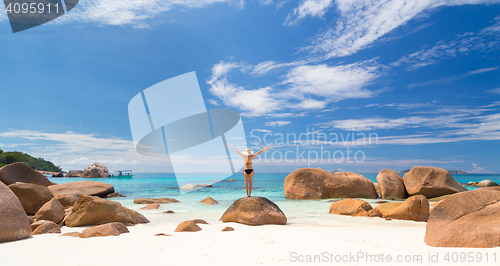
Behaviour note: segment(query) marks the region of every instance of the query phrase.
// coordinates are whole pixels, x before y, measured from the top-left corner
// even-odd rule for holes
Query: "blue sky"
[[[275,159],[257,162],[260,171],[287,171],[306,166],[362,172],[377,172],[383,168],[402,170],[419,164],[475,172],[499,172],[500,116],[500,1],[474,0],[409,1],[313,0],[289,1],[285,0],[237,1],[231,0],[143,1],[82,1],[72,11],[50,23],[16,34],[11,33],[5,10],[0,9],[0,85],[2,92],[0,110],[0,149],[18,150],[49,159],[66,170],[84,168],[94,161],[105,162],[111,170],[131,168],[137,171],[170,171],[169,159],[141,156],[134,151],[127,110],[128,103],[137,93],[163,80],[195,70],[208,108],[230,108],[242,113],[249,146],[255,151],[266,146],[250,134],[261,138],[267,133],[272,147],[266,157]],[[362,161],[314,160],[321,151],[347,155],[347,149],[364,157]],[[328,136],[315,142],[280,142],[280,133],[308,136]],[[311,155],[309,161],[295,160],[297,149]],[[378,142],[366,143],[358,140],[375,133]],[[290,162],[277,159],[289,150]],[[341,141],[355,134],[355,143]]]

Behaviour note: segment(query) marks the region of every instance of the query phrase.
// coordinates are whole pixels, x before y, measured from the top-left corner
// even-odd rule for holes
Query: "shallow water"
[[[204,188],[187,193],[180,193],[175,177],[172,173],[137,173],[132,179],[100,178],[96,179],[82,178],[49,178],[50,180],[59,184],[76,181],[89,180],[107,183],[113,185],[116,191],[126,196],[125,198],[118,198],[112,199],[130,208],[137,210],[144,205],[133,204],[133,199],[145,197],[174,197],[181,203],[162,204],[159,210],[143,211],[150,220],[165,223],[177,223],[187,219],[202,218],[215,223],[228,207],[237,199],[246,196],[242,174],[236,174],[228,178],[232,178],[237,181],[214,181],[213,187]],[[265,197],[276,203],[284,212],[288,216],[288,225],[344,226],[349,226],[352,220],[342,216],[333,216],[328,213],[331,200],[292,200],[284,198],[283,183],[288,173],[257,173],[254,178],[252,195]],[[458,183],[466,183],[472,181],[480,181],[488,178],[500,184],[500,175],[453,174]],[[220,205],[206,205],[199,202],[209,196],[218,201]],[[197,178],[195,174],[188,182],[194,184],[203,179]],[[364,174],[369,179],[376,182],[376,174]],[[374,223],[369,219],[359,219],[360,223]],[[167,210],[173,210],[175,215],[162,213]],[[372,206],[376,206],[375,200],[367,200]],[[471,191],[475,187],[466,187]]]

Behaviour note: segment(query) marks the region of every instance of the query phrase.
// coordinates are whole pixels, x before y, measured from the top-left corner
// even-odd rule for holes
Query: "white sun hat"
[[[248,156],[254,153],[252,152],[254,151],[249,150],[251,149],[247,149],[243,152],[242,153],[242,154]]]

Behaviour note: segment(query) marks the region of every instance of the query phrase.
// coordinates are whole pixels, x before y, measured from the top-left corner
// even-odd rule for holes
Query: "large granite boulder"
[[[31,235],[30,221],[28,217],[25,212],[21,203],[14,193],[4,184],[0,181],[0,243],[22,239],[27,238]]]
[[[369,211],[373,209],[371,205],[368,202],[360,200],[352,199],[346,199],[335,202],[333,202],[330,207],[329,212],[331,214],[345,215],[358,216],[369,216]]]
[[[420,194],[425,196],[428,198],[433,198],[449,194],[466,191],[468,190],[458,183],[447,170],[434,167],[428,167],[416,166],[403,176],[403,180],[407,193],[412,196]]]
[[[349,172],[343,173],[344,172],[331,173],[321,169],[313,168],[303,168],[296,170],[286,177],[284,183],[284,189],[285,197],[291,199],[313,199],[336,198],[369,198],[376,199],[378,196],[372,181],[359,174]]]
[[[427,221],[426,232],[424,240],[427,245],[437,247],[455,247],[478,248],[485,248],[500,247],[500,190],[487,188],[483,188],[475,190],[456,194],[444,200],[438,205],[431,210],[428,222]]]
[[[416,195],[407,199],[403,202],[392,202],[381,204],[375,207],[375,209],[382,213],[383,217],[387,218],[404,220],[421,221],[427,221],[429,214],[429,203],[426,197],[422,195]]]
[[[39,185],[47,187],[51,185],[51,182],[41,173],[33,169],[24,163],[20,162],[10,164],[0,168],[0,181],[7,185],[13,184],[17,182],[30,183]]]
[[[64,208],[72,207],[76,202],[78,198],[78,197],[73,195],[67,194],[55,194],[54,197],[55,198],[61,203]]]
[[[384,199],[403,199],[407,198],[407,194],[404,186],[403,179],[399,174],[399,173],[393,170],[388,169],[384,169],[379,172],[376,178],[377,179],[377,183],[379,187],[381,196]]]
[[[51,221],[55,223],[60,223],[63,219],[65,215],[65,211],[63,206],[56,198],[52,198],[52,199],[43,205],[34,216],[35,220],[46,220]]]
[[[83,173],[83,171],[81,170],[71,170],[67,173],[66,173],[65,177],[81,177],[81,176]]]
[[[95,162],[85,169],[81,175],[81,177],[88,178],[106,178],[110,176],[108,169],[104,164]]]
[[[86,195],[97,196],[104,198],[109,194],[115,191],[113,186],[109,184],[100,182],[90,181],[80,181],[76,182],[72,182],[63,184],[49,186],[48,188],[54,195],[61,194],[67,194],[72,195],[78,197],[82,195]]]
[[[47,202],[53,198],[53,195],[47,187],[39,185],[28,183],[24,183],[19,182],[9,185],[9,187],[19,199],[24,209],[28,215],[33,215]]]
[[[134,224],[147,223],[150,221],[141,214],[133,210],[128,209],[117,202],[111,201],[97,197],[82,195],[78,199],[68,217],[65,218],[65,226],[72,227],[90,225],[98,225],[113,222],[118,222]]]
[[[234,222],[249,225],[262,225],[271,224],[284,225],[288,222],[286,216],[276,204],[266,198],[260,197],[245,197],[237,200],[230,206],[222,216],[220,220],[223,222]]]
[[[118,222],[111,222],[113,223],[109,223],[97,226],[83,230],[81,234],[78,236],[81,238],[102,237],[107,236],[117,236],[123,233],[129,233],[129,231],[127,227],[122,223]]]

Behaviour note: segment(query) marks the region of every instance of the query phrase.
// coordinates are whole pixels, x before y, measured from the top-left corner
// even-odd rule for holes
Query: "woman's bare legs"
[[[249,179],[249,193],[247,194],[249,198],[251,195],[252,189],[252,185],[254,173],[254,172],[253,170],[251,174],[250,172]]]
[[[249,194],[249,189],[248,182],[249,176],[245,171],[243,172],[244,174],[245,188],[247,196],[248,198]],[[251,175],[253,176],[253,172]]]

